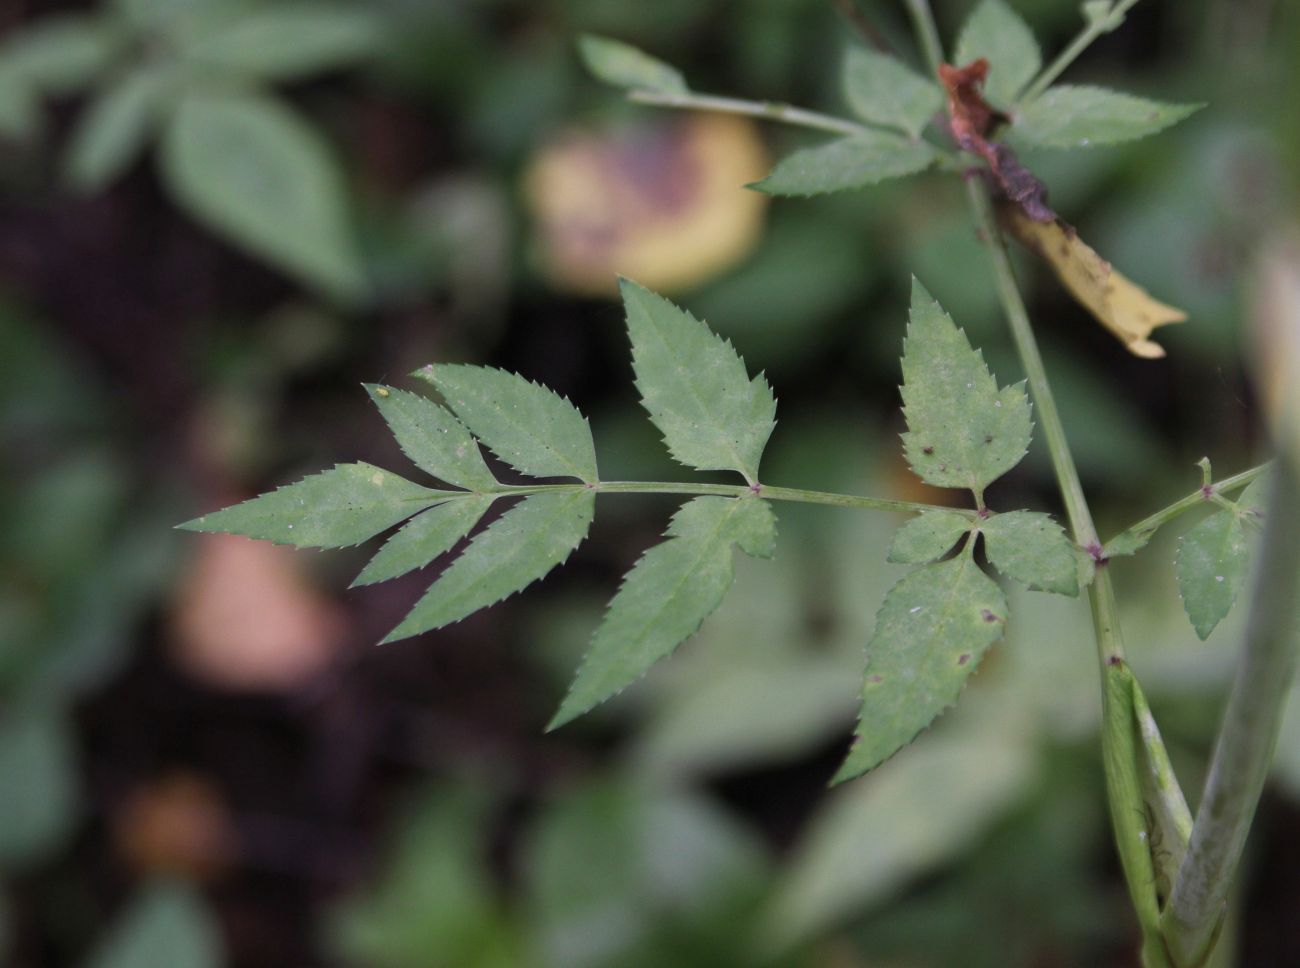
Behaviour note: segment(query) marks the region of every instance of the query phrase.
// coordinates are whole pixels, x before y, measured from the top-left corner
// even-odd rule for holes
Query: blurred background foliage
[[[769,201],[740,187],[803,136],[738,121],[637,109],[581,74],[571,41],[580,30],[616,35],[682,67],[695,88],[836,109],[838,62],[854,35],[825,0],[357,0],[10,0],[0,11],[0,963],[29,968],[663,966],[1033,966],[1131,964],[1134,934],[1107,834],[1096,742],[1097,691],[1085,605],[1018,594],[1009,633],[956,708],[906,752],[860,781],[826,790],[853,723],[864,645],[895,568],[882,562],[892,519],[831,509],[783,508],[777,561],[743,562],[729,601],[678,657],[597,714],[552,735],[541,733],[620,573],[661,530],[672,505],[651,498],[604,499],[592,540],[546,585],[434,636],[373,648],[420,591],[420,579],[344,593],[362,556],[297,554],[235,538],[179,536],[170,524],[341,459],[401,463],[357,386],[442,359],[511,366],[569,395],[592,417],[607,478],[678,476],[635,401],[612,281],[619,272],[671,293],[731,339],[776,385],[783,407],[764,477],[773,483],[941,500],[910,478],[898,452],[897,364],[909,276],[915,272],[972,335],[1004,383],[1020,377],[957,185],[936,175],[816,201]],[[1277,0],[1146,0],[1069,77],[1210,106],[1180,127],[1129,147],[1024,158],[1050,185],[1054,206],[1127,275],[1190,312],[1158,364],[1130,358],[1028,260],[1020,265],[1077,455],[1108,534],[1199,484],[1193,461],[1208,453],[1220,475],[1248,466],[1264,448],[1243,352],[1255,249],[1293,214],[1300,148],[1297,6]],[[1131,649],[1188,790],[1196,790],[1241,626],[1236,614],[1202,645],[1182,614],[1170,565],[1178,536],[1163,534],[1139,559],[1116,562]],[[1299,963],[1300,703],[1296,704],[1239,895],[1235,946],[1244,965]],[[995,489],[1001,506],[1056,507],[1045,450]],[[1073,0],[1015,0],[1050,52],[1067,42],[1080,20]],[[911,53],[898,4],[862,4],[900,51]],[[949,38],[973,3],[938,0]]]

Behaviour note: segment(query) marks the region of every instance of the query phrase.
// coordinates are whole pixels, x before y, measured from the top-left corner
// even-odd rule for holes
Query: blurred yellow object
[[[1015,238],[1046,261],[1069,292],[1082,305],[1135,355],[1150,359],[1165,357],[1165,350],[1149,338],[1153,330],[1163,325],[1184,321],[1187,313],[1157,300],[1118,272],[1094,250],[1080,239],[1074,229],[1057,220],[1042,222],[1030,219],[1018,204],[999,204],[999,220]]]
[[[558,289],[584,295],[617,295],[617,276],[626,276],[659,293],[684,290],[713,277],[745,258],[759,239],[766,198],[743,187],[767,174],[767,156],[752,122],[741,118],[708,114],[679,117],[666,124],[633,127],[612,133],[572,132],[540,150],[524,175],[524,192],[535,218],[538,253],[546,277]]]

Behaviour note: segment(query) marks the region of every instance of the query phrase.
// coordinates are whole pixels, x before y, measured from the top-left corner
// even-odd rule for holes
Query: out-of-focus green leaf
[[[990,70],[982,91],[989,101],[1001,107],[1009,107],[1020,92],[1042,67],[1041,52],[1032,32],[1020,15],[1003,0],[983,0],[971,13],[959,34],[954,64],[965,65],[979,58],[986,58],[990,64]]]
[[[1184,535],[1179,548],[1176,567],[1179,588],[1187,614],[1199,637],[1204,640],[1228,613],[1245,581],[1249,557],[1244,526],[1238,511],[1222,510],[1211,515]]]
[[[587,419],[565,398],[521,376],[498,369],[477,366],[440,364],[424,366],[413,375],[434,384],[459,419],[502,460],[521,472],[538,477],[574,477],[589,483],[599,480],[594,445]]]
[[[980,529],[984,536],[986,552],[991,564],[1003,574],[1029,587],[1071,596],[1078,595],[1078,570],[1074,547],[1059,524],[1047,514],[1025,511],[1013,511],[994,515],[980,523]]]
[[[347,900],[325,924],[331,947],[349,963],[380,968],[429,968],[432,964],[470,968],[527,968],[530,962],[521,952],[519,941],[494,896],[487,861],[483,821],[486,806],[483,795],[466,790],[442,789],[428,793],[399,828],[379,881],[367,891]]]
[[[406,456],[420,469],[447,483],[470,490],[494,490],[500,486],[488,468],[477,443],[466,428],[444,408],[417,394],[395,388],[367,385],[366,389],[377,406]]]
[[[169,86],[174,83],[173,75],[163,70],[143,68],[124,75],[98,93],[78,117],[63,162],[65,182],[75,190],[88,193],[99,191],[120,176],[144,150],[170,94]]]
[[[906,745],[957,699],[958,693],[990,645],[1002,637],[1007,619],[1007,603],[998,585],[982,573],[971,555],[963,553],[953,560],[927,565],[906,576],[888,593],[878,615],[876,628],[868,647],[868,659],[860,721],[854,745],[835,778],[836,782],[853,778],[873,768]]]
[[[968,517],[952,512],[939,510],[925,512],[905,523],[895,534],[888,555],[888,560],[897,563],[919,564],[929,562],[941,557],[951,550],[958,540],[971,529],[974,523]]]
[[[430,489],[363,462],[340,465],[233,506],[194,519],[178,526],[184,530],[231,533],[298,547],[338,548],[360,543],[429,506],[459,493]]]
[[[214,917],[201,899],[191,890],[178,884],[159,884],[145,889],[134,898],[108,935],[97,947],[88,963],[88,968],[212,968],[219,968],[225,961],[219,928]]]
[[[39,861],[60,848],[72,832],[78,817],[81,792],[72,738],[67,725],[55,711],[10,709],[0,719],[0,784],[4,791],[0,798],[0,869],[10,872]]]
[[[768,176],[750,187],[770,194],[781,196],[809,196],[863,188],[887,179],[912,175],[927,168],[939,157],[934,149],[926,143],[883,131],[871,131],[799,150],[781,160]]]
[[[668,540],[650,549],[625,577],[583,661],[571,689],[549,726],[553,729],[573,719],[627,687],[690,636],[717,607],[734,579],[732,544],[751,555],[771,556],[775,540],[775,520],[767,501],[699,496],[682,506],[668,527]]]
[[[579,52],[588,70],[599,79],[614,86],[665,95],[686,94],[688,90],[685,80],[678,70],[630,45],[613,39],[586,34],[578,39]]]
[[[811,937],[887,898],[914,878],[951,859],[1022,796],[1035,766],[1032,750],[1015,735],[995,730],[971,730],[928,738],[861,781],[835,790],[825,807],[812,820],[790,864],[764,926],[770,937],[786,944]]]
[[[445,502],[420,513],[393,535],[376,554],[353,582],[353,587],[386,581],[427,565],[437,557],[448,551],[476,525],[493,501],[494,497],[475,495]]]
[[[943,92],[936,83],[917,74],[893,56],[862,48],[850,48],[845,60],[842,81],[846,98],[855,113],[865,121],[900,130],[911,138],[916,138],[943,104]]]
[[[228,25],[200,35],[180,53],[185,59],[202,68],[215,69],[253,78],[271,80],[290,80],[351,64],[371,54],[379,41],[381,23],[374,13],[364,7],[333,2],[293,2],[276,4],[237,15]]]
[[[752,899],[767,867],[759,844],[723,812],[697,797],[608,781],[577,790],[560,799],[543,812],[529,840],[525,863],[529,918],[537,928],[542,964],[550,968],[611,968],[629,966],[762,963],[751,960],[722,962],[709,957],[707,932],[720,928],[726,953],[736,952],[736,931],[745,931],[727,917],[738,903]]]
[[[26,29],[14,32],[0,50],[0,61],[42,94],[61,95],[76,91],[90,84],[109,64],[119,48],[122,38],[119,32],[103,18],[86,15],[66,15],[42,18]]]
[[[276,99],[252,94],[191,92],[182,98],[163,133],[161,162],[168,188],[190,214],[240,247],[331,295],[348,301],[361,297],[367,287],[351,228],[344,182],[333,155],[314,129]]]
[[[903,436],[906,456],[914,471],[928,483],[938,486],[968,488],[978,493],[1021,461],[1030,443],[1030,407],[1022,386],[1012,385],[999,390],[980,353],[971,347],[965,335],[920,284],[914,279],[910,318],[902,362],[904,381],[901,389],[908,430]]]
[[[761,456],[775,424],[776,401],[762,373],[750,379],[743,361],[730,343],[713,333],[705,324],[662,297],[626,280],[621,284],[637,384],[644,405],[676,460],[700,470],[736,470],[755,483]]]
[[[403,621],[382,641],[391,642],[445,626],[520,591],[562,563],[587,535],[594,511],[594,493],[584,491],[569,493],[547,493],[530,495],[483,531],[423,596]]]
[[[41,130],[43,120],[36,92],[28,80],[9,63],[0,58],[0,137],[21,143],[31,142]]]
[[[1022,107],[1014,117],[1012,136],[1019,142],[1033,146],[1051,148],[1074,148],[1113,144],[1149,136],[1184,119],[1199,109],[1202,105],[1164,103],[1095,87],[1062,85],[1049,89],[1040,96]]]

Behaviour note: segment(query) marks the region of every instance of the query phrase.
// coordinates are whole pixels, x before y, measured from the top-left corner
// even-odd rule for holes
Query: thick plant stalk
[[[1300,633],[1300,509],[1295,504],[1300,483],[1293,463],[1280,459],[1276,473],[1244,645],[1187,852],[1161,921],[1167,944],[1180,968],[1203,965],[1212,950],[1230,888],[1271,762],[1286,698],[1293,678]]]

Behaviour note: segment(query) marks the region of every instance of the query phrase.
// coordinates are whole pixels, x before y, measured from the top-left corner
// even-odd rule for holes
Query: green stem
[[[1098,37],[1115,29],[1127,11],[1136,4],[1137,0],[1120,0],[1112,10],[1108,16],[1087,24],[1061,54],[1051,62],[1025,90],[1017,100],[1016,107],[1032,101],[1043,93]]]
[[[915,32],[932,74],[937,75],[939,66],[944,60],[942,45],[928,0],[904,0],[912,21]]]
[[[1300,509],[1295,502],[1300,482],[1292,463],[1279,460],[1266,519],[1267,524],[1244,645],[1187,851],[1161,922],[1167,943],[1180,966],[1202,965],[1213,948],[1227,898],[1269,768],[1294,670],[1300,637]]]
[[[1090,552],[1100,551],[1098,537],[1071,452],[1026,309],[1018,288],[1003,237],[997,224],[986,188],[980,180],[972,178],[966,181],[969,200],[976,216],[977,224],[993,265],[998,291],[1029,386],[1076,543]]]
[[[784,103],[752,101],[727,97],[694,93],[672,94],[635,90],[628,93],[628,98],[634,102],[671,108],[714,111],[749,116],[848,135],[855,135],[875,130],[852,121],[799,108]]]
[[[1203,505],[1214,496],[1234,491],[1248,485],[1271,467],[1273,462],[1268,462],[1239,473],[1210,486],[1196,490],[1126,529],[1106,542],[1105,553],[1109,554],[1111,548],[1135,541],[1144,544],[1160,527],[1192,509]]]
[[[733,485],[705,483],[621,481],[611,482],[560,484],[506,485],[493,491],[453,492],[452,496],[489,495],[503,497],[514,497],[545,493],[570,493],[587,490],[597,493],[644,494],[710,495],[736,498],[743,497],[759,497],[769,500],[908,513],[943,511],[959,514],[974,520],[978,516],[975,510],[939,506],[906,501],[765,485]],[[414,498],[422,501],[428,498]]]

